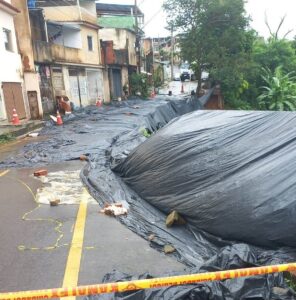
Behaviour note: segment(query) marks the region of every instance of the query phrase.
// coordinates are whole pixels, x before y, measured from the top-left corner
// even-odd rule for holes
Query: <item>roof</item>
[[[125,29],[133,31],[135,31],[135,18],[132,16],[104,16],[98,18],[98,25],[104,28],[110,28]]]
[[[128,5],[114,4],[96,3],[96,8],[98,12],[98,14],[102,14],[119,15],[132,15],[132,11],[134,15],[136,10],[136,9],[135,5]],[[137,15],[144,15],[142,11],[137,7]]]
[[[1,8],[5,11],[13,15],[21,12],[15,7],[9,3],[4,0],[0,0],[0,10]]]

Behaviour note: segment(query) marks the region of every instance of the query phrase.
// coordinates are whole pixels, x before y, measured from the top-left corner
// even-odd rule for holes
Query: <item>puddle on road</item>
[[[43,183],[43,187],[39,188],[37,191],[36,199],[38,203],[43,204],[50,204],[50,201],[60,200],[60,205],[68,205],[79,204],[83,198],[87,203],[97,204],[97,203],[92,196],[85,192],[85,188],[82,183],[80,177],[80,170],[76,171],[66,171],[50,172],[47,176],[35,178]]]

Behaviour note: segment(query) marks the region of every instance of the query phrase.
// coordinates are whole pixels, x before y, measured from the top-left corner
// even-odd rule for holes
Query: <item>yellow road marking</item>
[[[82,252],[84,236],[85,224],[87,212],[87,200],[88,193],[86,189],[84,189],[82,199],[79,208],[76,220],[72,241],[69,253],[66,267],[64,276],[63,287],[67,287],[72,286],[72,287],[77,286]],[[67,297],[67,299],[76,299],[76,297]]]
[[[2,171],[4,172],[0,173],[0,177],[4,176],[5,175],[9,172],[9,170],[5,170],[7,171]]]

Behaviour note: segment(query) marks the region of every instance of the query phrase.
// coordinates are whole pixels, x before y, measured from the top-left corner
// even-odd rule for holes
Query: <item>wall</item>
[[[27,98],[27,91],[36,91],[38,99],[39,115],[42,116],[43,114],[41,99],[39,84],[39,78],[35,70],[33,51],[32,43],[31,38],[31,32],[29,15],[27,5],[27,0],[20,1],[18,0],[13,0],[10,2],[22,12],[14,16],[14,21],[19,51],[21,55],[22,62],[24,74],[24,79],[25,85],[24,87],[26,92],[25,99]]]
[[[97,21],[96,5],[95,1],[89,0],[91,1],[87,1],[85,0],[80,2],[82,17],[84,21],[87,21],[96,23]]]
[[[97,29],[93,29],[83,25],[82,24],[81,29],[82,47],[83,51],[82,58],[83,63],[97,65],[101,64],[100,55],[99,51],[100,51],[98,35],[98,31]],[[93,51],[89,51],[88,49],[88,45],[87,36],[92,36],[93,38]]]
[[[80,15],[79,11],[78,6],[60,6],[58,7],[44,7],[44,11],[45,17],[46,20],[63,21],[79,21],[80,19]]]
[[[80,49],[82,48],[81,30],[79,25],[73,26],[73,28],[68,27],[64,26],[63,27],[48,23],[48,32],[49,40],[55,44],[61,45],[66,47],[70,47]],[[54,35],[61,33],[62,34],[54,39],[53,40]]]
[[[22,82],[21,75],[21,60],[20,56],[17,51],[18,51],[13,20],[13,16],[12,16],[5,12],[0,11],[0,28],[1,32],[0,37],[0,81],[15,82]],[[2,33],[3,28],[9,29],[12,33],[11,36],[12,40],[13,52],[7,51],[4,44],[4,37]]]
[[[135,45],[136,42],[136,38],[135,34],[129,31],[127,31],[128,46],[129,60],[129,65],[136,66],[137,66],[137,59]]]
[[[122,67],[122,83],[123,87],[124,85],[129,83],[128,68],[126,67]]]
[[[15,35],[15,31],[13,19],[13,16],[5,12],[0,10],[0,67],[0,86],[1,88],[1,82],[22,82],[22,67],[21,58],[17,51],[17,44]],[[11,38],[13,48],[13,52],[7,51],[4,44],[4,36],[2,32],[3,27],[12,31]],[[0,109],[0,118],[6,118],[6,113],[4,103],[4,99],[2,89],[0,88],[1,98]]]
[[[100,39],[102,39],[104,41],[113,41],[113,48],[118,50],[119,49],[124,49],[126,46],[126,38],[127,38],[126,34],[126,30],[121,29],[109,28],[102,28],[104,29],[100,29],[99,34],[100,32]]]
[[[115,50],[126,49],[128,46],[129,64],[135,66],[137,65],[135,46],[136,39],[135,34],[125,29],[105,28],[99,30],[100,38],[104,41],[113,41],[113,49]]]
[[[78,6],[56,6],[54,7],[44,7],[45,17],[46,20],[65,21],[81,21],[81,20],[96,24],[97,20],[96,14],[93,13],[85,10],[82,6],[80,10]]]
[[[110,87],[109,83],[108,70],[104,69],[103,72],[104,91],[104,102],[109,103],[111,99],[110,92]]]
[[[81,38],[82,48],[80,49],[69,47],[65,47],[61,45],[57,44],[48,43],[40,41],[33,41],[34,51],[35,61],[40,62],[64,62],[93,65],[97,66],[101,64],[100,59],[98,35],[98,31],[83,25],[81,25],[81,30],[79,34]],[[93,39],[93,51],[88,51],[88,44],[87,37],[92,35]]]
[[[34,71],[34,62],[32,45],[31,40],[31,34],[29,18],[27,6],[27,0],[18,1],[20,0],[11,0],[12,5],[19,9],[21,12],[14,17],[14,21],[16,32],[17,39],[19,48],[23,63],[24,70],[29,71]]]

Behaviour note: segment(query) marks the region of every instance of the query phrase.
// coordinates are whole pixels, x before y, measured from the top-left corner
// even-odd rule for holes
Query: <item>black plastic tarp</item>
[[[191,285],[175,286],[159,289],[152,289],[129,292],[86,297],[89,300],[147,300],[163,299],[170,300],[219,300],[223,299],[230,300],[246,299],[253,300],[277,300],[275,299],[290,300],[295,299],[295,294],[292,290],[288,288],[284,280],[283,274],[278,273],[261,276],[258,276],[213,282],[208,282]],[[256,255],[252,251],[247,245],[239,244],[232,247],[225,247],[219,254],[215,256],[201,267],[192,269],[190,274],[233,269],[241,267],[248,267],[258,265],[260,262],[256,259]],[[137,277],[122,273],[118,271],[113,271],[104,277],[103,282],[109,282],[128,281],[140,279],[148,279],[153,278],[150,274],[144,274]],[[183,274],[171,273],[170,276],[181,275]]]
[[[198,111],[176,119],[141,145],[125,160],[113,168],[122,176],[124,180],[139,196],[167,214],[175,209],[196,229],[200,229],[224,239],[240,241],[256,245],[273,247],[280,246],[296,246],[295,230],[296,226],[296,129],[296,116],[294,112],[252,112],[230,111]]]
[[[202,99],[186,98],[179,99],[167,97],[153,101],[132,100],[115,103],[101,108],[91,107],[78,112],[63,126],[48,126],[40,132],[41,140],[26,145],[21,152],[7,160],[0,162],[0,168],[43,166],[47,164],[56,163],[77,159],[82,153],[88,155],[89,161],[81,173],[81,178],[95,199],[101,204],[116,202],[121,202],[128,207],[128,215],[117,218],[130,229],[147,240],[152,234],[154,238],[148,240],[151,246],[162,252],[165,245],[172,245],[176,250],[172,255],[195,272],[206,270],[216,270],[258,265],[266,265],[296,261],[296,250],[291,247],[282,247],[278,245],[291,245],[278,239],[272,243],[269,238],[264,237],[264,244],[271,242],[269,248],[264,248],[240,243],[245,237],[232,238],[223,231],[221,236],[200,228],[186,216],[189,222],[186,226],[166,227],[165,222],[170,206],[159,209],[157,204],[144,200],[145,193],[161,186],[163,192],[164,183],[169,184],[167,175],[162,178],[152,178],[147,181],[143,190],[137,190],[138,181],[133,190],[111,168],[115,168],[124,175],[128,169],[135,170],[131,160],[143,150],[143,161],[139,161],[139,167],[143,168],[146,159],[151,159],[155,153],[172,158],[167,167],[175,161],[183,161],[189,152],[199,155],[205,160],[176,166],[175,178],[179,180],[169,193],[183,198],[173,191],[178,187],[183,194],[182,185],[189,185],[188,194],[184,193],[184,200],[193,190],[193,186],[197,186],[194,179],[189,186],[190,169],[195,172],[196,163],[201,163],[203,174],[209,172],[208,181],[220,188],[219,181],[229,183],[227,191],[230,195],[241,179],[248,178],[246,172],[253,163],[267,172],[262,172],[265,179],[268,173],[272,178],[284,173],[288,181],[278,184],[291,184],[288,189],[293,189],[293,175],[288,178],[289,172],[293,167],[293,152],[283,150],[293,146],[293,128],[295,124],[292,113],[258,113],[258,117],[253,125],[252,119],[255,113],[245,112],[237,112],[233,122],[241,125],[234,132],[222,117],[233,112],[210,112],[202,111],[179,118],[180,116],[201,109],[209,94]],[[229,281],[225,282],[172,288],[161,290],[136,292],[129,295],[108,295],[106,299],[281,299],[293,299],[283,280],[282,274],[258,277],[254,279]],[[201,142],[191,144],[193,132],[179,133],[180,143],[172,139],[170,151],[159,152],[169,137],[158,138],[172,127],[176,133],[183,131],[178,122],[186,120],[194,127],[207,115],[202,121],[204,128],[199,131],[204,138]],[[212,141],[205,135],[206,131],[229,133],[225,147],[229,146],[228,160],[219,161],[220,155],[227,155],[222,152],[223,137],[218,134],[212,136],[212,140],[217,137],[216,143]],[[259,160],[267,162],[268,157],[278,160],[275,155],[281,153],[287,162],[283,170],[258,164]],[[250,192],[255,199],[263,181],[259,177],[246,183],[253,188]],[[240,166],[237,170],[237,177],[231,173],[217,174],[228,167],[235,158]],[[281,224],[275,222],[266,233],[269,237],[283,229]],[[265,146],[261,139],[266,129],[269,133],[270,139],[266,146],[271,150],[264,154]],[[127,275],[116,272],[105,277],[110,280],[126,279]],[[279,208],[275,221],[285,210],[285,206],[281,208],[275,206],[281,204],[274,201],[275,209]],[[257,161],[250,156],[240,153],[250,154],[257,144]],[[220,192],[217,202],[219,208],[220,201],[230,201]],[[244,143],[240,148],[234,147],[236,142],[241,136]],[[252,221],[257,220],[259,225],[263,226],[264,222],[257,218],[258,214],[252,216]],[[163,164],[153,165],[153,170],[160,172]],[[189,148],[178,157],[177,152],[183,147]],[[247,143],[244,135],[253,137],[252,143]],[[214,126],[213,119],[220,117],[222,121]],[[205,153],[211,153],[216,159],[217,164],[213,164],[213,158]],[[143,131],[153,134],[148,140]],[[206,178],[202,182],[207,192],[210,187],[205,184]],[[233,229],[228,225],[221,222],[221,227]],[[292,235],[290,226],[285,236]],[[279,144],[272,145],[271,140],[277,140]],[[237,206],[229,208],[237,213]],[[168,203],[172,204],[174,198],[170,197]],[[234,225],[241,226],[236,218]],[[269,131],[269,126],[273,126],[274,131]],[[200,153],[194,152],[195,147],[199,149]],[[148,146],[156,141],[155,147]],[[247,188],[242,188],[243,193],[247,192]],[[232,175],[233,185],[229,184]],[[256,240],[255,245],[263,244]],[[286,195],[286,191],[277,196]],[[272,190],[276,187],[270,184]],[[293,214],[293,207],[289,213]],[[282,223],[289,223],[288,219]],[[242,218],[246,218],[242,212]]]

